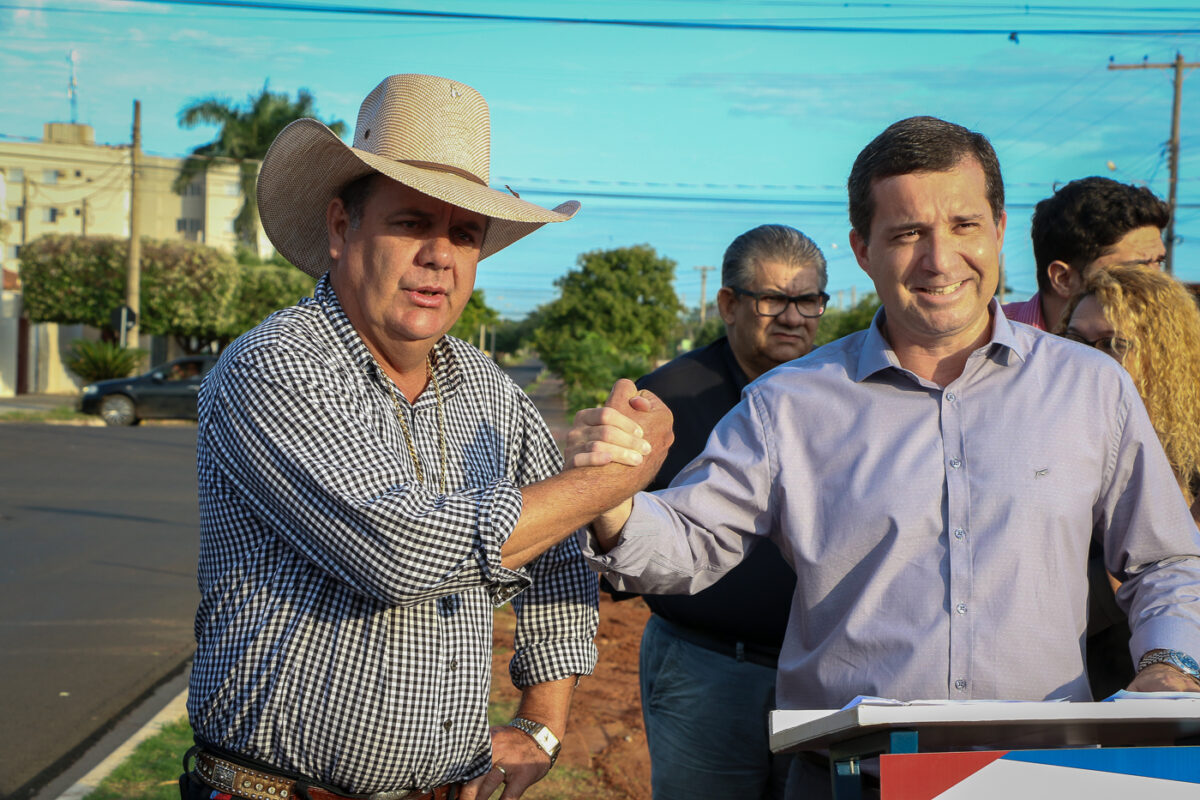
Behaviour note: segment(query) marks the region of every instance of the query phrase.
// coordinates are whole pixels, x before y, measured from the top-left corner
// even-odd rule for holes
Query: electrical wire
[[[127,0],[131,3],[197,8],[250,9],[326,15],[346,15],[445,20],[604,26],[628,28],[651,28],[676,30],[780,33],[921,34],[967,36],[1008,36],[1015,33],[1025,36],[1090,36],[1123,37],[1154,35],[1200,36],[1200,27],[1090,29],[1013,27],[902,27],[878,25],[790,24],[767,22],[727,22],[712,20],[646,19],[550,16],[375,7],[289,2],[278,0]],[[78,9],[0,3],[0,8],[75,13]],[[105,12],[90,8],[91,13]]]

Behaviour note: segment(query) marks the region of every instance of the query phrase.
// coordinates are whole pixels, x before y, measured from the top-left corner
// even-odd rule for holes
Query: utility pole
[[[1175,240],[1174,230],[1175,226],[1180,137],[1179,132],[1183,70],[1200,67],[1200,63],[1186,63],[1181,54],[1177,52],[1174,62],[1168,63],[1108,64],[1108,70],[1151,69],[1174,69],[1173,87],[1174,91],[1171,132],[1169,143],[1169,187],[1168,204],[1170,212],[1165,244],[1166,257],[1165,270],[1168,274],[1173,274],[1173,252]]]
[[[701,273],[700,308],[700,326],[703,327],[706,320],[706,293],[707,273],[716,269],[712,266],[701,266],[693,268]]]
[[[139,335],[137,320],[140,310],[140,201],[138,189],[141,141],[140,120],[141,116],[140,101],[134,100],[131,158],[130,209],[130,235],[126,279],[126,299],[125,304],[133,313],[133,325],[122,324],[121,341],[123,348],[130,339],[136,348]]]
[[[31,209],[29,199],[30,193],[29,178],[25,175],[22,180],[22,201],[21,224],[21,246],[24,247],[28,240],[28,235],[29,217]]]

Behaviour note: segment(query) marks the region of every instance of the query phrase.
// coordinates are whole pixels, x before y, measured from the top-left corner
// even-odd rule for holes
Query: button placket
[[[968,694],[970,671],[973,615],[968,614],[973,584],[971,548],[968,533],[970,520],[970,490],[965,437],[963,431],[967,427],[961,395],[955,390],[947,389],[942,392],[940,407],[947,501],[944,533],[955,546],[949,548],[949,580],[946,588],[950,611],[947,621],[949,629],[950,645],[947,664],[948,694],[956,699]]]

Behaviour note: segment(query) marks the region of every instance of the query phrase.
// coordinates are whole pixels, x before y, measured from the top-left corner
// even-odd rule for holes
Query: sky
[[[188,103],[214,96],[241,103],[268,83],[272,91],[312,91],[320,117],[353,125],[362,99],[386,75],[403,72],[438,74],[472,85],[489,101],[492,117],[492,185],[548,207],[574,197],[584,205],[574,221],[548,226],[480,264],[476,285],[505,317],[518,318],[559,295],[554,285],[588,251],[645,243],[676,262],[676,290],[689,307],[700,302],[702,267],[719,265],[727,243],[743,231],[768,221],[794,225],[814,239],[828,258],[830,292],[845,305],[873,288],[848,249],[845,181],[857,152],[892,121],[921,113],[942,117],[988,135],[999,156],[1005,180],[1009,221],[1004,252],[1010,299],[1024,299],[1037,288],[1028,231],[1033,205],[1067,180],[1100,174],[1167,194],[1173,70],[1109,70],[1108,64],[1200,62],[1200,1],[1008,3],[998,2],[719,2],[715,0],[505,1],[258,0],[212,3],[106,0],[0,0],[0,142],[38,140],[45,121],[71,121],[69,53],[75,52],[77,121],[94,126],[97,143],[129,143],[133,100],[141,100],[143,150],[156,155],[181,156],[215,137],[214,127],[181,128],[177,115]],[[1188,69],[1183,80],[1175,274],[1200,282],[1200,74]],[[720,273],[710,273],[705,295],[711,303]]]

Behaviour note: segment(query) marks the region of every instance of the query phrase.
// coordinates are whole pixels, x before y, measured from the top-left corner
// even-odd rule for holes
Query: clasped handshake
[[[591,525],[602,548],[606,550],[614,546],[632,507],[632,496],[649,484],[660,469],[673,440],[673,414],[664,402],[648,390],[638,390],[632,381],[623,378],[615,383],[604,406],[580,410],[574,418],[574,425],[568,435],[564,469],[599,468],[604,470],[605,489],[617,489],[622,502],[597,518]]]

